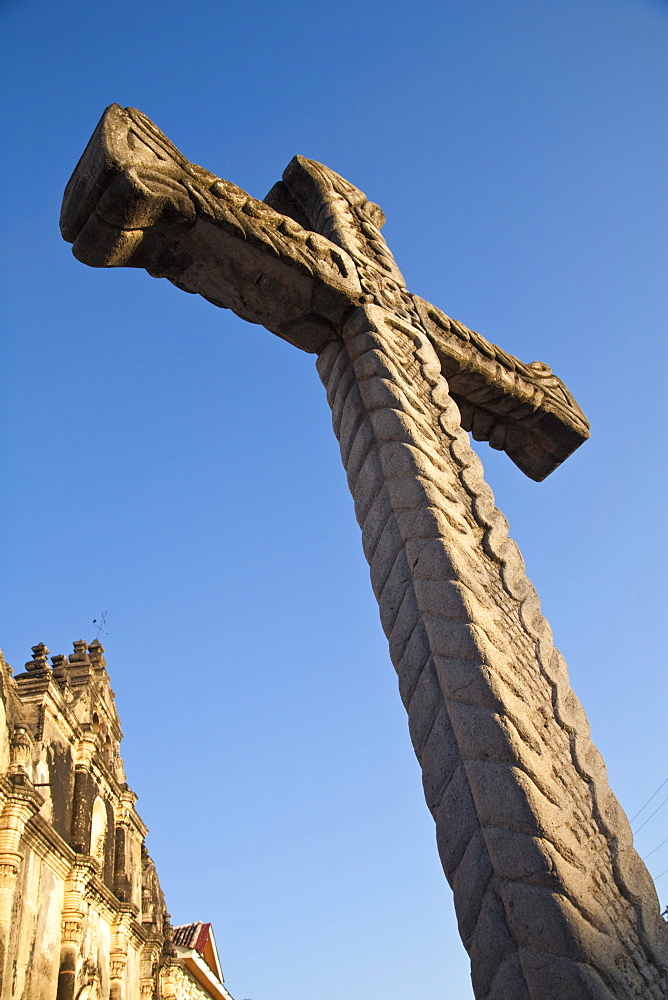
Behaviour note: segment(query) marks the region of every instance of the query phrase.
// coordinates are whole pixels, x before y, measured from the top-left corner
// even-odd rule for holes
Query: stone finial
[[[73,644],[74,652],[69,655],[69,663],[81,663],[86,664],[90,663],[87,643],[83,640],[76,640]]]
[[[31,647],[33,654],[33,659],[25,663],[25,669],[30,672],[44,672],[51,669],[47,659],[50,652],[43,642]]]
[[[104,655],[104,648],[97,638],[88,645],[88,653],[91,664],[97,668],[106,668],[106,661]]]
[[[10,765],[9,769],[11,773],[15,773],[27,770],[31,762],[32,750],[32,740],[26,728],[21,725],[15,725],[10,744]]]
[[[58,654],[51,657],[52,666],[55,678],[59,679],[67,677],[68,671],[68,659],[66,655],[62,654]]]

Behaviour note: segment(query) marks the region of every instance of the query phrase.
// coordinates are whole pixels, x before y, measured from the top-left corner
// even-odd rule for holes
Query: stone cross
[[[66,189],[60,226],[76,257],[91,267],[138,266],[267,329],[317,357],[317,368],[327,392],[393,664],[397,672],[445,874],[453,890],[461,938],[471,958],[474,993],[481,1000],[623,1000],[665,997],[668,944],[651,878],[633,848],[629,824],[608,786],[604,763],[589,738],[588,725],[514,543],[510,540],[466,431],[502,450],[532,479],[542,480],[588,437],[588,422],[563,384],[543,363],[524,364],[410,292],[382,236],[383,214],[363,193],[322,164],[297,156],[263,202],[188,161],[142,112],[112,105],[100,121]]]

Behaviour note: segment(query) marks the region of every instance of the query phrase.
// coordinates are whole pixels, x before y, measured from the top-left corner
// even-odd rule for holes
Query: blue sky
[[[262,198],[296,152],[327,163],[365,191],[387,214],[385,234],[411,289],[526,361],[545,360],[566,381],[592,422],[592,439],[542,485],[528,481],[505,457],[480,446],[489,481],[517,539],[608,766],[612,787],[631,816],[668,775],[665,751],[665,422],[666,44],[668,4],[654,0],[443,0],[439,3],[321,2],[96,2],[3,0],[5,183],[2,195],[6,326],[3,369],[4,549],[2,646],[17,671],[40,640],[56,654],[95,634],[91,619],[108,610],[107,659],[125,732],[124,757],[174,921],[213,921],[229,988],[238,1000],[331,1000],[345,992],[370,1000],[397,993],[429,1000],[473,997],[394,678],[380,626],[325,399],[311,359],[265,332],[139,271],[94,271],[76,262],[57,232],[61,191],[102,111],[111,102],[140,107],[191,158]],[[639,831],[637,846],[646,855],[667,836],[668,805]],[[655,877],[668,868],[668,844],[647,859]],[[668,874],[658,881],[662,903],[668,903]]]

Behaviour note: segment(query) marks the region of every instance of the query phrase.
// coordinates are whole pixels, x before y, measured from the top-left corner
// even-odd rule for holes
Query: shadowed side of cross
[[[75,256],[91,266],[141,266],[157,277],[166,277],[175,284],[268,329],[306,351],[319,352],[326,341],[336,336],[345,313],[356,304],[374,302],[395,308],[403,292],[404,308],[417,315],[439,358],[465,427],[474,437],[506,451],[523,472],[540,482],[589,437],[588,422],[564,385],[543,363],[522,363],[417,296],[407,293],[403,278],[380,232],[385,216],[363,193],[326,167],[297,155],[264,201],[258,201],[234,185],[189,162],[140,111],[112,106],[102,118],[66,190],[61,221],[64,238],[73,243]]]
[[[590,740],[586,717],[568,682],[567,672],[502,515],[497,511],[464,427],[506,452],[532,479],[543,479],[587,437],[587,423],[562,383],[544,365],[524,365],[409,292],[380,232],[384,214],[356,188],[321,164],[296,156],[263,203],[188,161],[140,112],[113,106],[104,115],[67,187],[61,225],[78,258],[94,266],[139,266],[271,330],[302,349],[318,354],[317,369],[327,391],[374,587],[423,777],[425,798],[435,821],[440,858],[454,894],[460,932],[471,959],[474,992],[482,1000],[625,1000],[639,997],[666,998],[667,939],[651,879],[634,850],[628,821],[608,787],[604,764]]]

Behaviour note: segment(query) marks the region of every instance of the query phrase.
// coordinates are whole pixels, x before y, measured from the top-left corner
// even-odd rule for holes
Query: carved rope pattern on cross
[[[590,740],[588,726],[521,560],[468,441],[466,430],[502,449],[529,475],[541,480],[588,436],[587,422],[563,384],[543,365],[524,365],[409,292],[380,231],[384,214],[357,189],[321,164],[297,156],[263,203],[186,160],[143,114],[112,106],[102,119],[67,188],[62,229],[79,259],[94,266],[139,266],[271,330],[301,348],[318,354],[318,372],[325,383],[376,595],[436,830],[443,869],[453,889],[461,936],[471,957],[474,992],[482,1000],[665,997],[666,939],[651,879],[635,852],[627,820],[608,786],[603,762]]]

